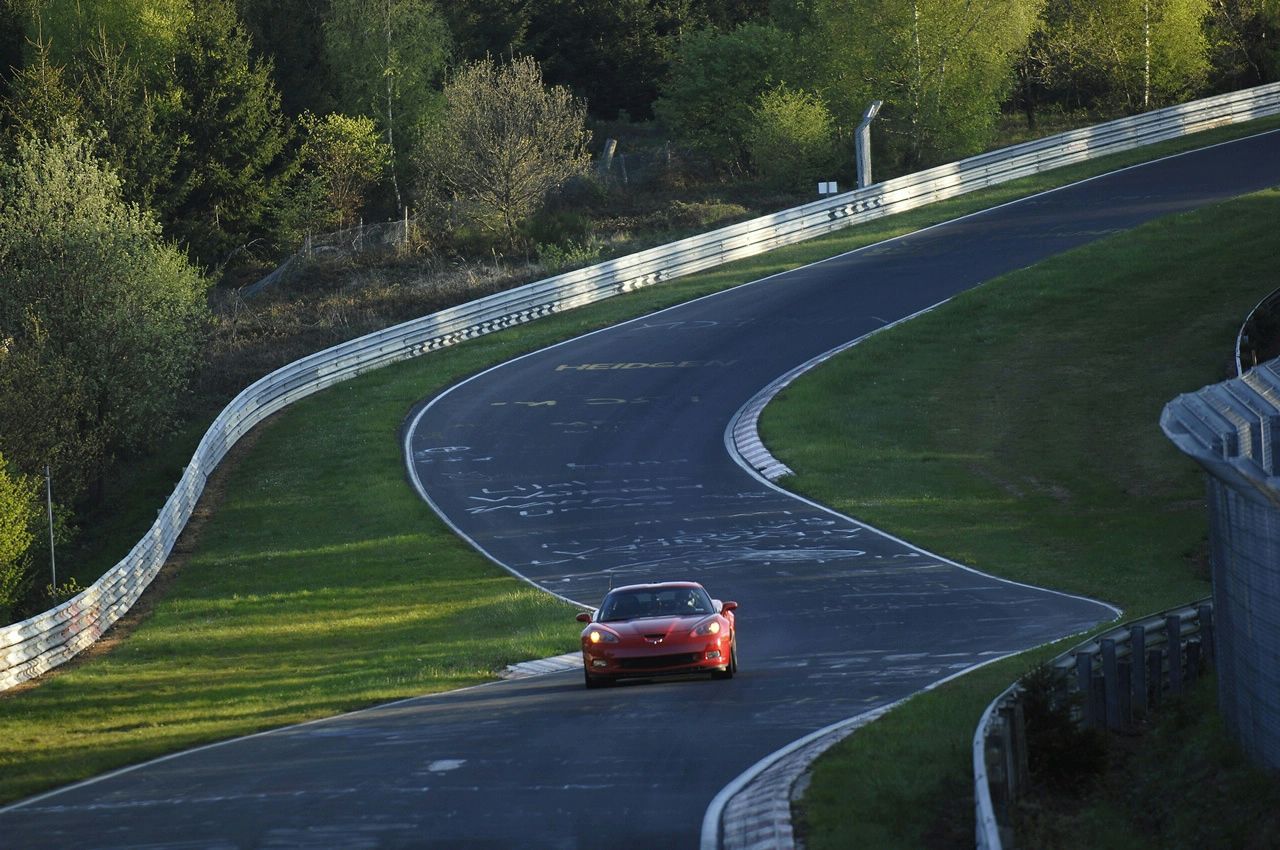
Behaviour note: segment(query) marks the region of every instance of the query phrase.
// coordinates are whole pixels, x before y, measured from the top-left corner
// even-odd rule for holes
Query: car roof
[[[662,582],[643,584],[637,584],[614,588],[610,593],[622,591],[635,591],[642,590],[653,591],[665,589],[680,588],[696,588],[703,589],[699,583],[688,581],[670,581],[666,582]]]

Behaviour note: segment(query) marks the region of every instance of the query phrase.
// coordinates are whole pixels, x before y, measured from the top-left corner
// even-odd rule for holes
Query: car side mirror
[[[580,622],[587,623],[591,622],[591,614],[587,612],[581,612],[576,615],[576,621]]]
[[[739,607],[737,601],[725,601],[722,606],[722,612],[734,611]]]

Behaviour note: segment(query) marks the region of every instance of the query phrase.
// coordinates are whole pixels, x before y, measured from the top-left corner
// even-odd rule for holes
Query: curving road
[[[1083,629],[1115,614],[1099,603],[1005,582],[960,567],[778,491],[747,471],[726,451],[724,430],[741,406],[766,384],[799,363],[1005,272],[1148,220],[1280,183],[1280,134],[1268,134],[1107,175],[690,303],[529,355],[464,382],[413,412],[405,436],[410,477],[442,516],[490,557],[554,593],[592,605],[611,584],[670,577],[699,579],[718,597],[739,600],[743,673],[731,682],[703,680],[637,684],[587,693],[578,673],[557,674],[413,700],[199,750],[0,810],[0,841],[7,847],[540,847],[557,848],[695,846],[704,810],[719,789],[762,756],[819,727],[892,701],[958,670]]]

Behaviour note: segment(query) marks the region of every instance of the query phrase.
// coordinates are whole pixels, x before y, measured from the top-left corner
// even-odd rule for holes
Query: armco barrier
[[[1249,756],[1265,767],[1280,771],[1280,454],[1274,445],[1280,434],[1280,360],[1271,360],[1234,378],[1176,398],[1165,407],[1160,421],[1164,433],[1179,449],[1199,463],[1206,472],[1213,599],[1218,622],[1216,652],[1219,707],[1228,730]]]
[[[335,346],[277,370],[240,393],[214,421],[151,530],[125,558],[79,596],[34,618],[0,629],[0,691],[48,670],[87,647],[128,610],[162,565],[188,519],[210,473],[236,440],[260,421],[295,400],[362,373],[471,338],[874,219],[1025,176],[1215,127],[1280,113],[1280,83],[1150,112],[972,157],[540,281],[455,307]]]
[[[1054,704],[1072,709],[1073,718],[1080,726],[1124,730],[1156,706],[1165,693],[1177,694],[1196,677],[1213,655],[1214,629],[1213,606],[1205,601],[1111,628],[1051,660],[1048,665],[1054,685]],[[1022,685],[1015,682],[988,705],[979,722],[972,741],[976,823],[975,836],[978,850],[998,850],[1013,846],[1010,814],[1013,803],[1024,793],[1029,783],[1028,752],[1021,699]]]

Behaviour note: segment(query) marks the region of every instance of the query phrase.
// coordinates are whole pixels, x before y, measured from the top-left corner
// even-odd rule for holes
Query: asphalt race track
[[[0,812],[0,845],[7,847],[187,848],[399,847],[500,848],[695,847],[704,811],[718,791],[762,756],[820,727],[893,701],[957,671],[1113,619],[1114,611],[1099,603],[1008,583],[954,565],[786,495],[744,470],[725,448],[725,429],[742,405],[778,376],[813,357],[1005,272],[1153,219],[1280,183],[1280,133],[1271,133],[1094,179],[674,308],[532,354],[468,380],[412,412],[405,437],[412,478],[443,517],[487,555],[557,595],[594,605],[610,585],[661,579],[697,579],[718,598],[738,600],[742,671],[732,682],[703,679],[630,684],[587,693],[579,671],[495,684],[405,702],[205,748],[51,794]],[[946,412],[921,409],[918,415],[945,420]]]

